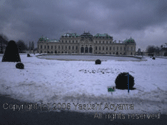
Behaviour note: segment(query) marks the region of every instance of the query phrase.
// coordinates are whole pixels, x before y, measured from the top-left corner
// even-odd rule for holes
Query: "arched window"
[[[89,53],[92,53],[92,47],[89,47]]]
[[[85,53],[88,53],[88,47],[86,45],[85,49]]]
[[[84,47],[82,45],[81,49],[81,53],[84,53]]]

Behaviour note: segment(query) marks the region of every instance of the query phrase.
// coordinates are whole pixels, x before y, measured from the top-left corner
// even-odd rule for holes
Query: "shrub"
[[[101,60],[99,59],[98,58],[95,62],[95,64],[101,64]]]
[[[31,57],[30,54],[27,54],[27,57]]]
[[[15,42],[16,41],[11,40],[11,42],[10,40],[5,50],[5,52],[2,59],[2,62],[21,62],[20,56],[18,50],[17,46]]]
[[[151,58],[154,60],[155,60],[155,57]]]
[[[122,72],[124,73],[120,73],[117,77],[115,81],[116,87],[118,89],[128,89],[128,72]],[[129,89],[133,89],[134,83],[134,77],[129,74]]]
[[[24,69],[24,64],[22,63],[17,63],[16,66],[16,68],[20,69]]]

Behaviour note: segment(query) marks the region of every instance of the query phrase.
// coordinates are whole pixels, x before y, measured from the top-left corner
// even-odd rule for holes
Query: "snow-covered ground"
[[[21,54],[21,59],[25,66],[23,70],[15,68],[16,63],[12,62],[0,62],[0,94],[4,95],[8,95],[13,98],[32,103],[43,104],[47,104],[50,110],[59,111],[54,107],[58,106],[58,107],[67,110],[81,112],[100,112],[107,113],[105,112],[114,113],[156,113],[167,114],[167,59],[163,59],[159,58],[153,61],[151,58],[147,58],[146,57],[147,61],[123,61],[111,60],[103,61],[101,65],[95,65],[94,61],[68,61],[52,60],[40,59],[34,56],[32,57],[28,57],[24,54]],[[115,86],[115,80],[117,75],[122,72],[129,72],[135,79],[135,83],[134,87],[137,89],[129,91],[129,94],[127,90],[120,90],[116,89],[115,92],[108,92],[107,89],[108,86]],[[130,108],[134,104],[134,111]],[[124,104],[123,111],[120,107]],[[0,59],[2,61],[2,56],[1,54]]]

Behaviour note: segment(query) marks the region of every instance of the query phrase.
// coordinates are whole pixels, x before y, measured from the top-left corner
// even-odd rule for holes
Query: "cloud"
[[[11,39],[17,40],[21,39],[28,43],[30,41],[34,40],[36,43],[40,36],[44,35],[52,39],[53,38],[59,39],[61,35],[67,32],[73,32],[81,34],[85,31],[88,31],[94,35],[97,33],[107,33],[113,36],[117,40],[123,40],[130,37],[136,39],[137,45],[145,49],[147,45],[154,44],[160,45],[165,43],[166,34],[167,26],[167,15],[166,17],[167,9],[167,1],[163,0],[159,1],[155,0],[147,0],[143,1],[139,0],[111,0],[95,0],[91,1],[87,0],[63,0],[59,1],[49,0],[48,1],[44,0],[19,0],[15,1],[11,0],[6,0],[0,8],[0,21],[1,19],[0,28],[0,33],[3,33]],[[159,42],[155,41],[159,38]],[[154,33],[151,31],[154,30]]]

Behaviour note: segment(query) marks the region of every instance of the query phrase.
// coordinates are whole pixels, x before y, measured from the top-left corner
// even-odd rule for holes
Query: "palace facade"
[[[79,35],[75,33],[67,33],[61,36],[60,40],[53,39],[53,40],[47,38],[42,36],[38,41],[38,52],[40,53],[44,53],[63,54],[101,54],[120,55],[134,55],[136,51],[136,44],[134,40],[132,38],[124,40],[125,41],[116,43],[118,42],[113,41],[113,37],[105,33],[106,34],[99,34],[99,33],[93,36],[93,35],[88,32],[84,32],[83,34]]]

